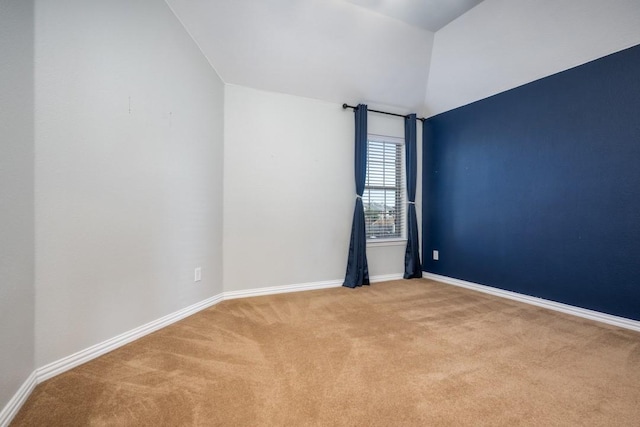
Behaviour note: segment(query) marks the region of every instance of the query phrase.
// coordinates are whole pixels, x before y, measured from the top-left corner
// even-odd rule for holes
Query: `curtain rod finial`
[[[348,107],[348,106],[345,102],[342,106],[343,109],[347,109]]]

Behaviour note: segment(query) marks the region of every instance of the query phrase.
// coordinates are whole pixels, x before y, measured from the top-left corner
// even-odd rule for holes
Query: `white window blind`
[[[365,186],[363,201],[365,216],[365,224],[367,240],[372,241],[384,239],[405,239],[405,192],[403,167],[404,155],[404,139],[369,135],[367,153],[367,164]]]

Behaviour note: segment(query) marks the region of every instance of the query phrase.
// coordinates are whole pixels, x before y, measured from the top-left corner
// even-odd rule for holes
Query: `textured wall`
[[[34,369],[34,204],[33,176],[34,168],[33,33],[33,0],[0,0],[0,226],[0,411]]]
[[[225,94],[224,267],[225,291],[343,279],[345,273],[355,196],[354,171],[354,119],[352,110],[345,111],[339,104],[227,85]],[[367,247],[370,275],[398,274],[403,272],[405,246]],[[404,137],[403,119],[370,113],[369,118],[369,133]]]
[[[640,143],[640,45],[432,118],[428,122],[429,136],[424,159],[428,173],[424,174],[425,204],[425,251],[440,250],[440,261],[427,260],[423,266],[426,271],[626,317],[640,320],[640,220]]]
[[[41,366],[222,292],[222,234],[223,84],[166,4],[159,0],[93,2],[71,0],[63,1],[39,1],[36,6],[35,44],[36,132],[36,363]],[[194,283],[194,267],[202,267],[202,282]]]

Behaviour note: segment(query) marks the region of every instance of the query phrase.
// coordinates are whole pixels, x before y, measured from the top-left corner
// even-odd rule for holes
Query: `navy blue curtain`
[[[415,205],[417,165],[416,132],[416,114],[411,114],[405,118],[405,144],[407,196],[408,198],[407,223],[407,244],[405,252],[405,264],[404,279],[418,278],[422,277],[422,269],[419,252],[417,221]]]
[[[362,199],[365,184],[366,172],[367,146],[367,105],[360,104],[354,109],[355,117],[355,170],[356,198],[352,226],[347,266],[345,279],[343,286],[353,288],[364,285],[369,285],[369,280],[368,265],[366,255],[366,239],[364,209]]]

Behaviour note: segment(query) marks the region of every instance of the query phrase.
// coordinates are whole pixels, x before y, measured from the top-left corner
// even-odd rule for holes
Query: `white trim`
[[[312,282],[307,283],[287,285],[276,286],[256,288],[243,290],[231,291],[224,292],[224,300],[276,294],[322,289],[337,287],[341,286],[343,282],[342,280],[332,280],[328,281]]]
[[[214,305],[224,300],[256,296],[338,287],[342,285],[342,280],[325,281],[224,292],[112,338],[37,369],[33,371],[11,399],[0,412],[0,427],[7,427],[32,392],[37,384],[115,349],[204,309]],[[424,278],[489,294],[549,309],[612,325],[640,332],[640,321],[625,318],[560,303],[444,276],[431,273],[423,272]],[[392,274],[373,276],[369,279],[371,283],[403,279],[402,273]]]
[[[329,288],[342,286],[343,280],[333,280],[317,282],[259,288],[245,290],[224,292],[170,314],[63,358],[36,369],[32,373],[0,413],[0,427],[7,427],[29,396],[37,384],[76,367],[142,337],[225,300],[240,298]],[[372,276],[369,282],[374,283],[402,279],[402,273]]]
[[[11,422],[22,406],[30,395],[37,384],[35,371],[33,371],[6,405],[0,412],[0,427],[7,427]]]
[[[286,293],[313,290],[339,287],[343,285],[343,280],[332,280],[328,281],[312,282],[307,283],[287,285],[267,287],[256,288],[244,290],[232,291],[224,292],[224,300],[259,296]],[[379,275],[370,277],[370,282],[374,283],[386,281],[402,279],[404,275],[400,274]]]
[[[73,354],[36,369],[37,382],[40,383],[48,379],[89,361],[133,341],[169,325],[217,303],[223,299],[222,293],[187,307],[114,337]]]
[[[592,320],[640,332],[640,321],[630,319],[587,309],[570,305],[548,300],[501,289],[431,273],[423,272],[423,277],[443,283],[461,287],[517,301],[541,307]]]
[[[388,246],[407,246],[407,238],[395,238],[393,239],[368,239],[366,242],[367,248],[383,247]]]
[[[376,283],[388,281],[398,280],[403,279],[403,273],[392,273],[394,274],[380,275],[370,277],[370,283]]]
[[[36,369],[37,384],[42,382],[111,351],[204,309],[214,305],[223,300],[256,296],[338,287],[342,285],[342,280],[327,281],[269,287],[251,289],[247,290],[224,292],[175,312],[97,344]],[[371,283],[401,279],[403,274],[391,274],[370,277]]]

